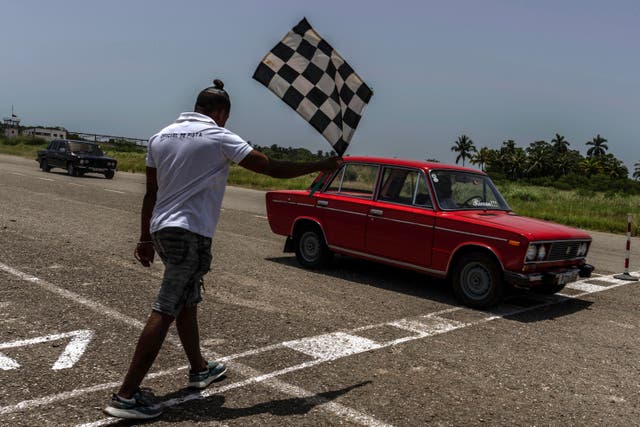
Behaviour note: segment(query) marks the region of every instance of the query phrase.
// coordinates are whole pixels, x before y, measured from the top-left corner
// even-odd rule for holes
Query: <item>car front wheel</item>
[[[295,253],[298,261],[304,268],[314,269],[324,267],[328,265],[332,257],[332,253],[327,246],[321,231],[318,227],[305,227],[298,232],[296,236]]]
[[[73,176],[73,177],[78,176],[78,172],[74,165],[71,163],[69,163],[67,167],[67,169],[68,175]]]
[[[503,291],[502,275],[499,268],[494,260],[486,254],[478,252],[473,252],[464,255],[458,260],[452,273],[452,282],[453,290],[457,298],[465,305],[474,308],[488,308],[498,303],[502,297]]]
[[[114,176],[115,172],[113,171],[109,171],[105,172],[105,178],[108,179],[112,179]]]

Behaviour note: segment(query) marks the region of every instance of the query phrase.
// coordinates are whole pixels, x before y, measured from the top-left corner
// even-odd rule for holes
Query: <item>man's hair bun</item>
[[[221,80],[217,79],[214,79],[213,81],[215,89],[223,90],[224,86],[224,84]]]

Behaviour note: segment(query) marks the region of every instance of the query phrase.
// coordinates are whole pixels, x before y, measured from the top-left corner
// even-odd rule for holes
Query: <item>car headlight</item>
[[[546,249],[544,245],[540,245],[538,249],[537,260],[540,261],[544,260],[544,259],[546,255]]]
[[[526,260],[529,261],[533,261],[536,257],[538,253],[538,249],[536,245],[532,244],[531,243],[528,247],[526,255]]]
[[[89,160],[87,159],[81,159],[80,162],[81,165],[87,165],[89,162]]]

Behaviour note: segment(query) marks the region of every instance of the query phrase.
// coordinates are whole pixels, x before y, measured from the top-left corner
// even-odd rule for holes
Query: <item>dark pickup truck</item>
[[[59,168],[66,169],[69,176],[81,176],[88,172],[103,174],[108,179],[113,179],[118,161],[105,155],[97,144],[85,141],[67,140],[52,140],[45,150],[39,150],[37,154],[37,160],[42,170],[48,172],[53,168]]]

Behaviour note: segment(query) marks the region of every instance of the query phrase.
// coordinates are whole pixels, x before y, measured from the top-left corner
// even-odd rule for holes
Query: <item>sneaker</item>
[[[148,419],[157,417],[162,414],[162,410],[152,405],[146,397],[138,390],[131,399],[126,399],[114,394],[109,404],[104,410],[105,413],[115,417],[127,419]]]
[[[188,387],[202,389],[207,387],[211,383],[215,380],[222,376],[226,371],[226,367],[224,364],[216,362],[207,362],[208,369],[204,371],[196,373],[190,371],[189,376],[189,380]]]

